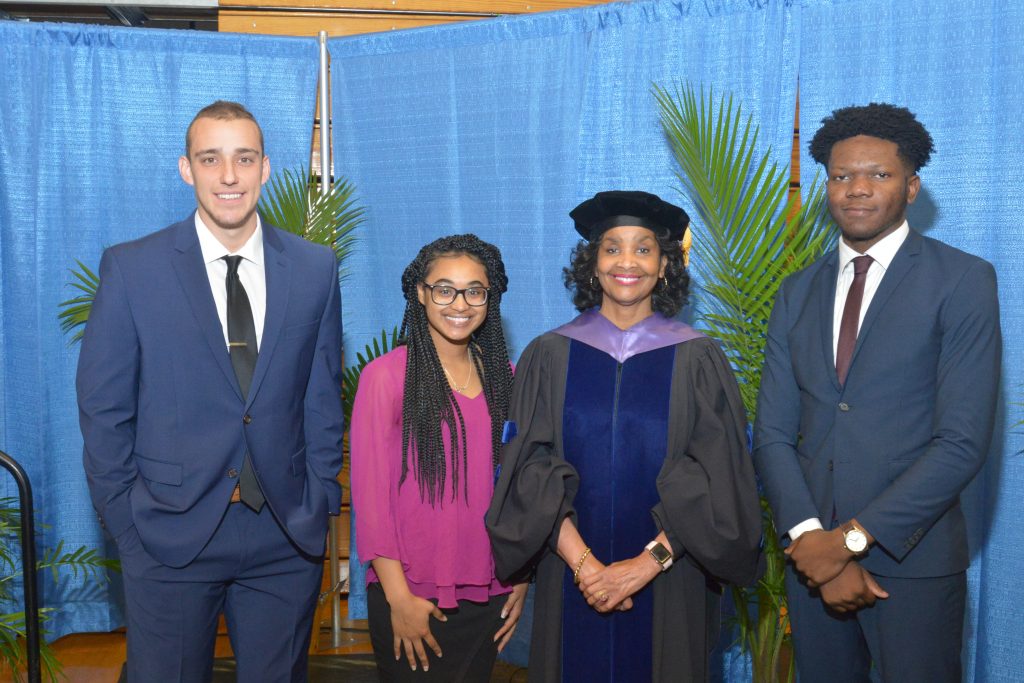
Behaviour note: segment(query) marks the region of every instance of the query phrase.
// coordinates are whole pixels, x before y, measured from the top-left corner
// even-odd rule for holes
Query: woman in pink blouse
[[[351,429],[352,492],[360,557],[372,561],[367,576],[370,635],[382,681],[488,681],[497,654],[510,639],[521,613],[527,584],[506,587],[495,578],[493,558],[483,520],[491,500],[512,378],[500,317],[500,299],[508,284],[499,249],[470,234],[440,238],[424,247],[402,275],[402,288],[407,303],[401,333],[405,344],[370,363],[362,372],[355,400]]]

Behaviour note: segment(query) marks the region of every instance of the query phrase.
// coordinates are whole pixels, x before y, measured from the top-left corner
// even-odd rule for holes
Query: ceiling
[[[218,31],[217,0],[141,0],[146,4],[136,4],[138,0],[126,2],[122,0],[94,0],[54,1],[24,0],[20,2],[0,2],[0,20],[67,22],[121,26]]]

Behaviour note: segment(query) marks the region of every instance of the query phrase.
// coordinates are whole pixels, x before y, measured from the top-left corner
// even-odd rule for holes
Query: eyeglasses
[[[489,288],[483,287],[472,287],[460,289],[447,285],[432,285],[424,282],[422,285],[430,290],[433,303],[439,305],[451,305],[461,293],[466,303],[471,306],[477,307],[485,305],[488,300]]]

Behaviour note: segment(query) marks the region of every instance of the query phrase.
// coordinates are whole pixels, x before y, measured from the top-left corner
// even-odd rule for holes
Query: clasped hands
[[[591,555],[587,557],[579,572],[579,588],[588,604],[600,613],[630,610],[633,605],[631,597],[660,573],[660,566],[646,551],[639,556],[605,565]]]
[[[803,533],[784,551],[796,569],[806,580],[808,586],[819,589],[823,602],[834,611],[842,613],[855,611],[872,605],[879,599],[886,599],[889,595],[859,563],[851,552],[846,549],[842,530],[837,528],[830,531],[814,530]]]

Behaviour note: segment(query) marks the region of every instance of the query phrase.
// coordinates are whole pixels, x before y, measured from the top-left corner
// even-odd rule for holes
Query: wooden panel
[[[333,7],[337,8],[383,10],[398,12],[421,11],[443,13],[455,13],[460,12],[490,14],[511,14],[537,12],[591,5],[606,4],[607,0],[411,0],[220,0],[220,7],[239,6],[282,7]]]
[[[315,36],[323,29],[332,37],[414,28],[469,19],[469,17],[396,15],[368,15],[334,14],[298,11],[288,12],[264,11],[220,10],[219,15],[219,31],[224,32],[249,33],[302,36]]]

